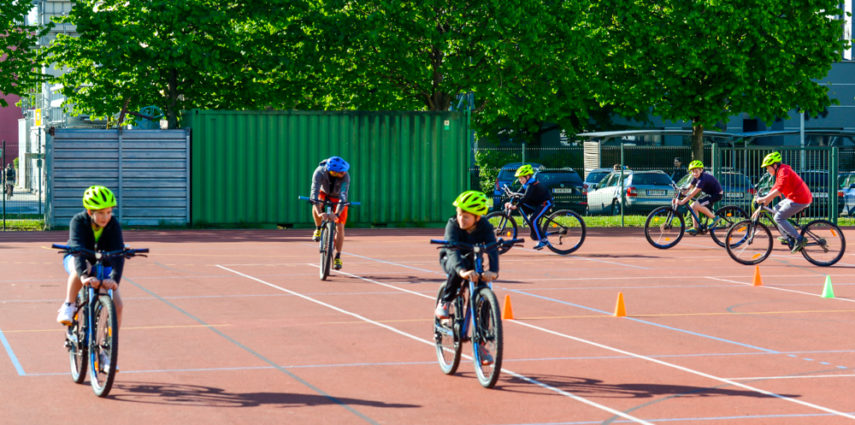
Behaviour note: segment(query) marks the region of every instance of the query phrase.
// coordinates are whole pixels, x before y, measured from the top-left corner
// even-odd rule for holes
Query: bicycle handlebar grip
[[[449,243],[445,240],[437,239],[431,239],[430,242],[432,244],[445,244]]]
[[[51,247],[55,249],[64,249],[66,250],[70,248],[69,246],[60,244],[52,244]]]
[[[147,248],[144,248],[140,249],[133,249],[132,251],[136,253],[148,253],[149,251],[149,249]]]
[[[357,206],[362,204],[359,202],[349,202],[349,205],[352,205]]]

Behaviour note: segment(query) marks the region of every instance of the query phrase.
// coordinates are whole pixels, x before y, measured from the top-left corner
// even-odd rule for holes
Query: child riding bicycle
[[[68,246],[82,248],[92,251],[115,251],[125,248],[120,224],[112,214],[114,208],[117,204],[114,194],[106,186],[94,185],[85,190],[82,202],[85,210],[75,215],[70,221]],[[68,274],[66,297],[58,312],[57,321],[66,327],[72,323],[77,306],[75,302],[78,293],[84,284],[96,288],[113,289],[113,294],[118,324],[121,325],[123,304],[119,289],[119,282],[123,271],[124,257],[113,258],[104,273],[110,277],[100,282],[91,266],[97,263],[94,254],[68,255],[63,258],[63,264]]]
[[[774,219],[780,231],[786,235],[781,237],[781,241],[787,243],[791,248],[791,253],[795,253],[803,249],[806,243],[805,238],[801,237],[788,219],[808,207],[812,202],[812,195],[807,185],[791,167],[782,163],[782,155],[778,152],[772,152],[764,157],[761,166],[765,168],[768,174],[772,176],[775,182],[769,193],[756,199],[759,204],[767,205],[780,195],[785,198],[774,207],[775,212]]]
[[[716,217],[710,208],[723,197],[723,190],[721,185],[717,179],[711,174],[704,171],[704,164],[699,160],[694,160],[689,164],[688,169],[693,177],[688,188],[682,192],[688,195],[681,200],[677,202],[678,206],[683,205],[693,200],[693,198],[701,192],[706,195],[693,202],[690,206],[696,214],[692,216],[693,227],[685,231],[690,235],[694,236],[705,230],[704,225],[698,223],[695,217],[699,212],[710,218],[711,222],[715,222]]]
[[[350,185],[349,164],[339,156],[333,156],[319,163],[313,174],[310,195],[311,199],[328,200],[332,202],[346,202],[348,190]],[[336,228],[334,244],[335,248],[334,268],[339,271],[343,265],[340,256],[343,248],[344,228],[347,221],[348,207],[337,204],[333,216],[325,218],[336,223]],[[313,241],[319,241],[321,236],[321,226],[325,214],[321,203],[315,203],[312,208],[313,219],[316,227],[312,237]]]
[[[532,222],[531,238],[539,242],[532,249],[539,250],[548,245],[546,235],[542,235],[538,225],[540,219],[552,205],[552,196],[548,188],[541,184],[532,177],[535,173],[530,164],[524,164],[516,170],[515,174],[522,186],[520,192],[522,196],[518,205],[515,205],[509,202],[505,204],[505,208],[516,209],[518,206],[522,208],[522,212],[528,215],[531,224]]]

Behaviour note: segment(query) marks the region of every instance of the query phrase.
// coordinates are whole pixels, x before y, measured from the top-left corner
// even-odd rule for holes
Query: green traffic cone
[[[824,298],[835,298],[835,295],[833,291],[830,275],[827,275],[823,291],[821,297]]]

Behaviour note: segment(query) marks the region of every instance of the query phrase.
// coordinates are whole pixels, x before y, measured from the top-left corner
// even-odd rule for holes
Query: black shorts
[[[707,195],[703,196],[696,201],[699,205],[704,206],[709,208],[712,205],[722,199],[722,195],[720,192],[719,194]]]

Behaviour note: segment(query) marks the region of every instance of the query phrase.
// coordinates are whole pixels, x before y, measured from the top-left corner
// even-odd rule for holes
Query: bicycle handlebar
[[[92,254],[96,256],[96,258],[116,258],[121,257],[130,258],[136,256],[141,256],[145,257],[149,250],[148,248],[135,249],[125,248],[113,251],[98,251],[90,250],[85,248],[59,244],[52,244],[52,248],[60,250],[59,254],[69,254],[73,255]]]
[[[340,204],[346,206],[351,205],[356,206],[360,205],[360,202],[349,202],[351,201],[345,202],[337,201],[323,200],[311,198],[304,196],[298,196],[298,199],[307,201],[313,204],[318,204],[329,203],[333,205],[337,205]]]
[[[495,242],[487,243],[471,244],[464,242],[454,242],[438,239],[431,239],[429,243],[442,245],[446,248],[457,249],[463,249],[474,252],[481,251],[486,251],[491,249],[500,245],[510,246],[525,242],[524,239],[514,239],[506,241],[500,238]]]

